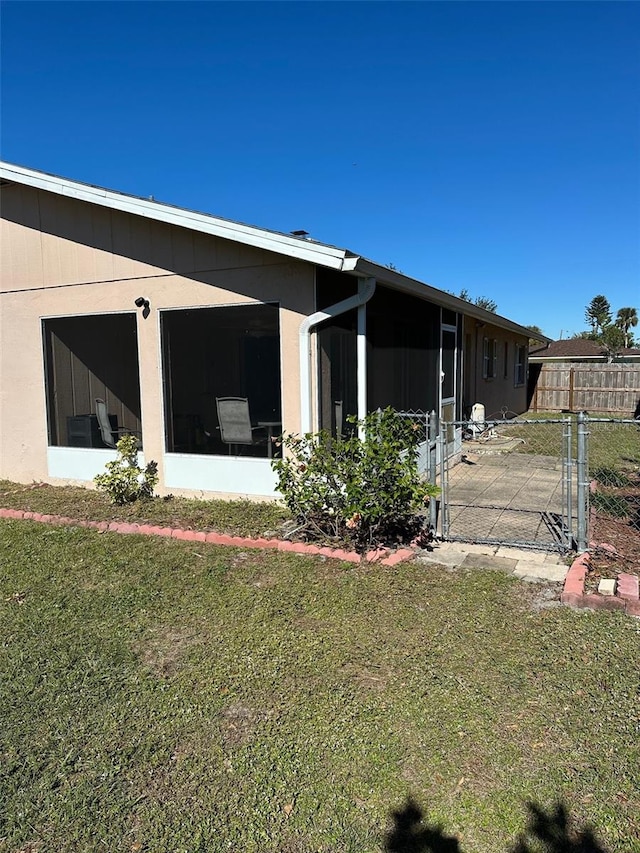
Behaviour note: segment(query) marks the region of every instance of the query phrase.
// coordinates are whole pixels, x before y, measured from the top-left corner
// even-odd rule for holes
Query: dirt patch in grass
[[[561,585],[556,584],[532,583],[524,586],[518,591],[522,598],[527,602],[530,609],[535,612],[545,611],[560,606]]]
[[[387,686],[391,673],[382,669],[369,669],[365,668],[354,674],[354,679],[357,685],[367,691],[379,693],[384,692]]]
[[[209,636],[205,628],[201,631],[190,628],[160,630],[144,642],[135,643],[134,649],[143,665],[161,678],[170,678],[176,673],[189,650],[194,646],[205,642]]]
[[[223,747],[227,750],[241,746],[249,740],[253,734],[259,721],[264,717],[257,710],[240,703],[234,703],[223,710],[220,715],[219,721]]]

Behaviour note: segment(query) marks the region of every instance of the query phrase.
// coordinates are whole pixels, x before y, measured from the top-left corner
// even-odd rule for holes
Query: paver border
[[[619,573],[616,594],[612,596],[606,596],[596,593],[584,593],[586,575],[589,569],[590,559],[590,553],[586,551],[575,559],[570,568],[566,578],[561,596],[561,602],[572,608],[615,610],[626,612],[628,615],[640,617],[640,605],[639,582],[637,576],[624,573]]]
[[[186,541],[199,542],[221,546],[249,548],[264,550],[270,549],[307,555],[320,555],[345,562],[358,563],[379,563],[383,565],[392,566],[415,557],[415,551],[408,548],[393,549],[383,548],[371,550],[362,555],[353,551],[285,540],[235,536],[213,532],[155,525],[121,522],[91,521],[75,519],[66,516],[52,515],[14,509],[0,508],[0,518],[19,520],[28,520],[50,524],[90,528],[105,532],[163,537]]]

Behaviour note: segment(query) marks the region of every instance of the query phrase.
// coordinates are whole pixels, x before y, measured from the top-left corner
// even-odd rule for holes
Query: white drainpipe
[[[358,417],[362,418],[366,413],[366,347],[365,306],[374,294],[376,287],[376,278],[358,279],[358,293],[321,311],[316,312],[302,321],[299,332],[300,364],[301,422],[301,434],[312,432],[311,367],[310,334],[312,328],[326,320],[341,315],[354,308],[358,308],[357,365]]]

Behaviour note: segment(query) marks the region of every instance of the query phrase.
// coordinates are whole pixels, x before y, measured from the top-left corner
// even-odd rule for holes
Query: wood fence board
[[[636,414],[640,406],[640,365],[632,364],[574,364],[559,363],[543,365],[537,382],[533,399],[534,410],[541,411],[563,411],[562,410],[618,413],[630,416]]]

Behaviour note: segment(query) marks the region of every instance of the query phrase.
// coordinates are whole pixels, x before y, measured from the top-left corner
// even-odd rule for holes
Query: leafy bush
[[[333,538],[349,542],[361,551],[375,545],[408,539],[420,530],[422,523],[419,513],[440,490],[420,478],[417,467],[417,449],[420,438],[417,426],[390,409],[370,414],[361,423],[351,417],[350,422],[362,428],[364,437],[360,439],[356,430],[342,439],[334,439],[327,433],[284,436],[283,441],[286,452],[281,459],[272,459],[272,467],[278,477],[277,487],[301,529],[309,537],[319,539]]]
[[[138,465],[138,449],[136,436],[124,435],[118,442],[116,447],[118,455],[116,459],[106,463],[107,473],[97,475],[94,480],[98,489],[107,492],[113,504],[122,505],[141,499],[150,499],[158,480],[157,469],[157,463],[153,461],[149,462],[143,470]]]

